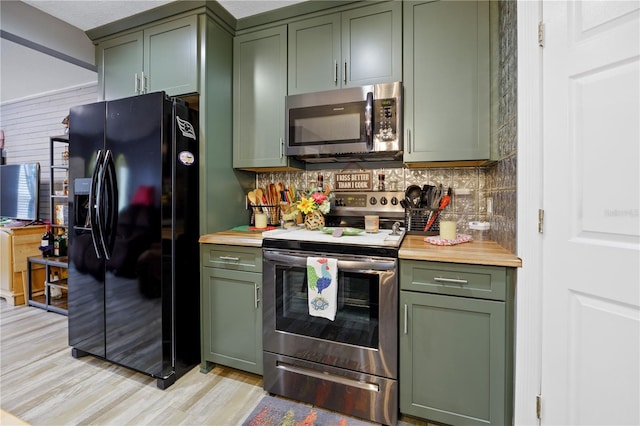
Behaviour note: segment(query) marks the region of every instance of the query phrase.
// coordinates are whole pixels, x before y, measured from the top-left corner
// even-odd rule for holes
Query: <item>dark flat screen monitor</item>
[[[19,220],[32,221],[38,220],[39,208],[40,168],[39,163],[27,163],[21,164],[0,165],[0,217]]]

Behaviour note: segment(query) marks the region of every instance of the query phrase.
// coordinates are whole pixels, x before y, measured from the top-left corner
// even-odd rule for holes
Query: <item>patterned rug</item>
[[[266,395],[259,403],[249,416],[243,422],[242,426],[371,426],[376,424],[353,418],[345,415],[281,398]]]

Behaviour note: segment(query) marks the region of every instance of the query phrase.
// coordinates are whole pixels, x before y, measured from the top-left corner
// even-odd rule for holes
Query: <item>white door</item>
[[[543,239],[541,425],[640,425],[640,163],[640,13],[640,1],[620,1],[543,1],[544,43],[543,54],[543,180],[544,228]]]

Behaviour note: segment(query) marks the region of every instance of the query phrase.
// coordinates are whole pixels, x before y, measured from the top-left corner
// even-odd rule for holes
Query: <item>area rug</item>
[[[273,397],[266,395],[258,404],[248,417],[247,417],[241,426],[370,426],[375,424],[360,420],[341,414],[281,398]]]

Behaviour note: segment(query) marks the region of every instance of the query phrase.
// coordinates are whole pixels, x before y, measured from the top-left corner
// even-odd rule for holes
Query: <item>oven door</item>
[[[398,288],[396,259],[359,256],[330,255],[282,250],[265,249],[263,255],[263,346],[265,351],[323,364],[395,379],[397,375],[397,300]],[[308,256],[321,257],[336,257],[338,261],[338,286],[337,311],[334,321],[309,315],[306,264]]]

